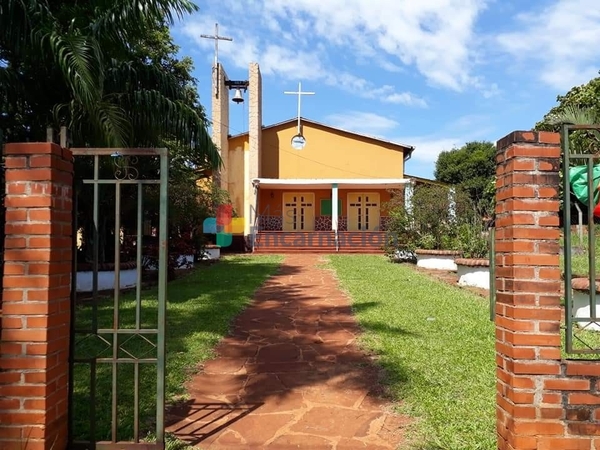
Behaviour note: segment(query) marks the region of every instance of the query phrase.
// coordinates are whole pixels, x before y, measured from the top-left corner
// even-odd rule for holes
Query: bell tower
[[[213,141],[218,148],[222,162],[222,166],[215,177],[218,184],[222,189],[228,189],[228,158],[229,148],[228,144],[229,124],[229,90],[226,84],[227,76],[221,63],[217,62],[213,68],[212,87],[212,135]]]

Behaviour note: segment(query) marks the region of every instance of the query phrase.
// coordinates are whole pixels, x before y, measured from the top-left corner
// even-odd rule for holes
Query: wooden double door
[[[314,231],[315,221],[315,197],[314,193],[308,192],[301,192],[297,193],[283,193],[283,231]]]
[[[362,193],[348,193],[348,231],[375,231],[379,230],[380,222],[380,193],[360,192]]]
[[[347,227],[348,231],[375,231],[379,230],[380,222],[380,194],[376,192],[347,193]],[[315,227],[315,194],[311,192],[295,192],[289,193],[285,192],[283,196],[283,231],[314,231]]]

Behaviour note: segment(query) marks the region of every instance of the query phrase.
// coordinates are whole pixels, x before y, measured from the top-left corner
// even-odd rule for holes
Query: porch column
[[[251,220],[253,221],[250,229],[251,233],[251,238],[252,252],[254,252],[256,244],[256,236],[260,228],[259,199],[260,188],[258,184],[253,184],[254,196],[254,206],[253,210],[254,214]]]
[[[448,195],[449,205],[449,215],[452,219],[456,218],[456,200],[455,196],[456,192],[455,193],[455,188],[451,187],[449,191],[449,197]]]
[[[338,201],[338,184],[333,182],[332,187],[332,231],[337,231],[338,229],[338,207],[337,209]]]
[[[409,183],[405,184],[404,191],[404,199],[405,207],[406,211],[410,213],[412,209],[412,197],[414,189],[414,181],[412,180],[411,179]]]

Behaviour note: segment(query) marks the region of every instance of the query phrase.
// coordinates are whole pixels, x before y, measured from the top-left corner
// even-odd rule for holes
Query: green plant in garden
[[[478,202],[472,200],[465,202],[457,218],[457,248],[461,253],[463,258],[467,258],[482,259],[489,258],[489,220],[493,215],[493,207],[491,203],[483,202]]]
[[[485,225],[481,218],[474,217],[458,225],[457,241],[458,243],[457,247],[461,252],[463,258],[489,258],[489,235]]]
[[[389,240],[386,249],[386,254],[392,255],[398,250],[412,252],[417,249],[440,250],[457,250],[460,218],[470,207],[470,201],[468,193],[462,189],[430,184],[416,186],[407,207],[404,200],[404,195],[394,195],[387,206],[389,212],[390,220],[388,227]]]

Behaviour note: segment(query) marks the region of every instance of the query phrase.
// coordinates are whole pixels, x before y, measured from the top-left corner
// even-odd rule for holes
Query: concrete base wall
[[[76,289],[77,292],[93,292],[93,271],[83,271],[81,272],[77,272]],[[102,271],[98,273],[98,290],[113,290],[115,286],[115,271]],[[137,286],[137,269],[130,270],[120,270],[120,289],[133,288]]]
[[[490,286],[490,275],[488,267],[471,267],[458,264],[457,266],[458,284],[462,286],[471,286],[489,290]]]
[[[417,254],[417,266],[428,269],[451,271],[457,271],[457,266],[455,262],[454,263],[455,256],[437,255],[425,255]]]

